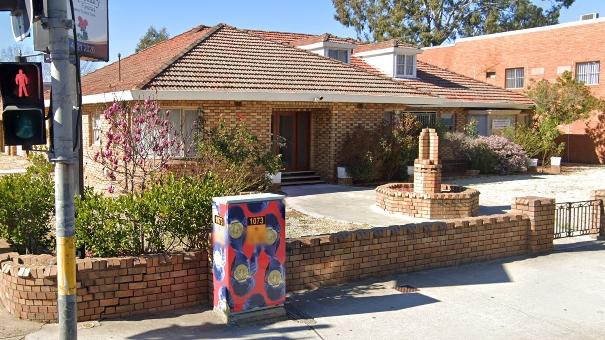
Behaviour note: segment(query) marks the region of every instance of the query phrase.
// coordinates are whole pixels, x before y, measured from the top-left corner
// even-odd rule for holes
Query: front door
[[[286,171],[300,171],[309,170],[310,146],[310,112],[274,112],[272,123],[274,135],[281,137],[283,143],[278,151],[282,155],[282,159]]]

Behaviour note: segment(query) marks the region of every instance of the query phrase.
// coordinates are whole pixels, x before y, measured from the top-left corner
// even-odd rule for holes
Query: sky
[[[222,22],[236,27],[320,34],[328,32],[340,36],[356,37],[355,29],[345,27],[334,19],[334,11],[331,0],[223,0],[219,1],[189,0],[109,0],[110,60],[116,60],[118,52],[125,56],[133,53],[139,39],[151,24],[157,28],[166,27],[172,37],[199,24],[212,25]],[[598,12],[605,17],[605,0],[577,0],[570,8],[561,12],[560,23],[578,20],[581,14]],[[14,44],[10,27],[10,20],[7,12],[0,12],[0,49]],[[535,3],[549,3],[549,0],[534,0]],[[32,45],[31,37],[24,43]],[[104,63],[99,63],[99,68]]]

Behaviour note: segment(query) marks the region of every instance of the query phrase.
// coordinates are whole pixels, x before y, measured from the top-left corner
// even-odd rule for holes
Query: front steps
[[[325,183],[317,173],[313,171],[293,171],[289,172],[282,172],[281,181],[281,186],[307,185],[312,184],[320,184]]]

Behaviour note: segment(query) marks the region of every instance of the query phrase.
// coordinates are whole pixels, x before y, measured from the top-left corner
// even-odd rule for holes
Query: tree
[[[603,110],[605,106],[605,101],[592,95],[588,86],[574,79],[571,72],[565,72],[554,82],[543,80],[530,84],[526,94],[535,102],[534,113],[534,123],[529,127],[522,126],[503,132],[506,136],[522,146],[530,157],[540,157],[544,165],[551,156],[558,156],[563,152],[564,144],[559,142],[560,133],[559,126],[563,124],[568,124],[576,120],[588,118],[590,114],[596,110]]]
[[[447,40],[454,40],[459,37],[473,36],[554,24],[558,23],[560,9],[569,7],[576,0],[552,0],[550,7],[545,9],[531,0],[360,0],[332,0],[336,13],[334,18],[346,26],[355,28],[359,39],[370,41],[380,41],[397,38],[410,43],[422,46],[436,46]]]
[[[551,119],[558,125],[563,124],[568,124],[579,119],[586,119],[593,111],[605,108],[604,101],[592,95],[589,87],[573,78],[572,73],[566,70],[555,82],[543,80],[530,84],[526,94],[535,102],[535,115],[536,120]]]
[[[140,188],[143,192],[155,175],[166,169],[171,158],[180,154],[182,150],[182,144],[179,132],[175,130],[169,118],[170,112],[161,112],[158,102],[148,100],[131,104],[124,102],[115,102],[103,112],[104,123],[108,127],[103,134],[103,144],[102,149],[96,152],[93,159],[102,165],[104,173],[110,180],[118,183],[123,192],[132,194]],[[110,193],[114,191],[113,183],[108,189]]]
[[[134,52],[138,52],[142,50],[152,46],[162,41],[169,39],[170,36],[165,27],[161,28],[158,32],[154,26],[150,26],[145,34],[140,39]]]

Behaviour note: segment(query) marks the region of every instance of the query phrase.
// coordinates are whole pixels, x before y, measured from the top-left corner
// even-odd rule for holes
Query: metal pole
[[[75,101],[75,90],[76,80],[70,60],[70,52],[68,38],[68,31],[73,25],[72,21],[68,20],[67,1],[48,1],[49,48],[52,61],[51,75],[52,79],[54,120],[53,121],[54,141],[53,160],[55,164],[55,199],[56,221],[57,268],[59,329],[59,339],[66,340],[77,339],[76,273],[76,260],[74,229],[74,213],[75,173],[77,161],[73,148],[73,113]]]

